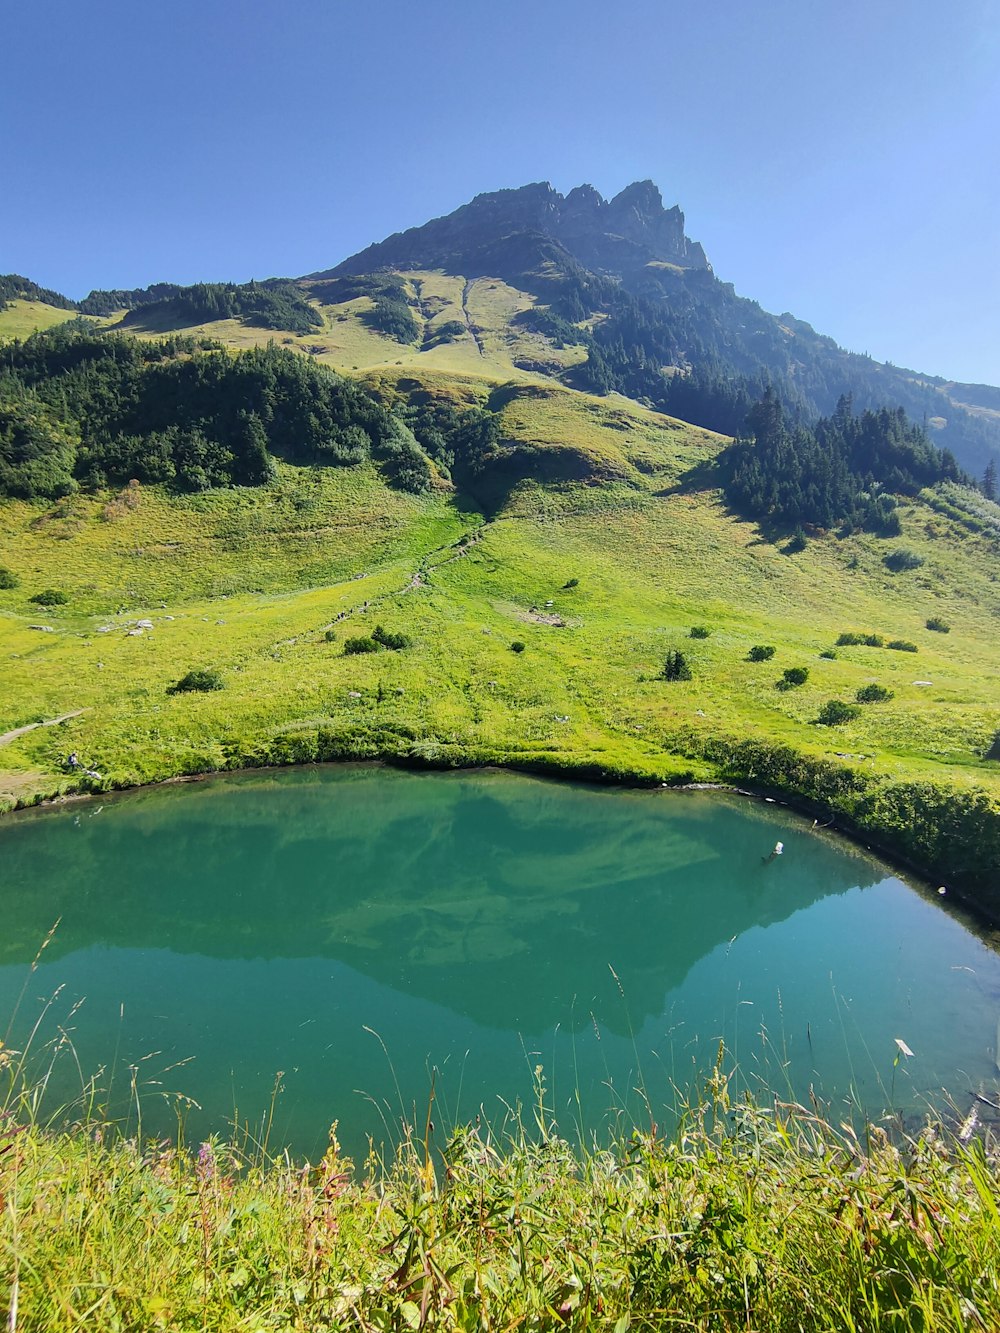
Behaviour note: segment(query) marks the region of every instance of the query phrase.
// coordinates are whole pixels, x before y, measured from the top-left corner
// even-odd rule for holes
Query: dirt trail
[[[20,736],[40,727],[54,726],[72,718],[81,715],[86,709],[79,709],[50,720],[28,724],[14,729],[0,735],[0,746],[7,744]]]
[[[477,326],[473,324],[468,307],[468,295],[475,280],[465,280],[462,295],[462,308],[468,330],[476,343],[480,356],[485,358],[486,355],[484,345]]]

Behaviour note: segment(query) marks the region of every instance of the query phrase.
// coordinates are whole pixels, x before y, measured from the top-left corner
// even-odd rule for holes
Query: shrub
[[[791,537],[783,549],[783,553],[787,555],[795,554],[802,551],[806,548],[807,542],[806,534],[800,526]]]
[[[825,704],[816,719],[816,724],[830,726],[845,723],[858,716],[861,710],[857,705],[848,703],[837,699],[831,699]]]
[[[5,590],[12,589],[18,586],[19,581],[12,571],[5,567],[0,566],[0,590]]]
[[[372,637],[375,642],[390,650],[397,651],[411,646],[412,639],[404,633],[388,631],[378,624],[373,632]]]
[[[916,653],[918,649],[917,645],[909,641],[899,639],[888,641],[887,647],[892,650]]]
[[[987,760],[1000,760],[1000,730],[995,735],[990,748],[983,757]]]
[[[383,646],[373,637],[357,636],[345,640],[343,652],[346,655],[380,652]]]
[[[950,633],[950,625],[940,617],[935,616],[930,618],[926,621],[926,629],[945,634]],[[1,582],[0,586],[3,586]]]
[[[47,607],[66,604],[69,600],[68,596],[65,592],[55,589],[46,589],[32,596],[29,600],[33,603]]]
[[[857,703],[871,703],[891,700],[894,696],[894,692],[881,684],[875,683],[870,683],[858,689],[855,696]]]
[[[919,568],[924,562],[923,557],[907,548],[899,548],[888,553],[883,559],[884,565],[892,572],[902,572]]]
[[[514,640],[510,645],[511,651],[518,654],[523,652],[526,646],[523,641]]]
[[[794,667],[786,668],[781,679],[778,683],[779,687],[787,689],[797,687],[802,685],[807,681],[809,674],[809,669],[805,667]]]
[[[332,629],[326,629],[324,636],[324,640],[329,643],[335,642],[337,638],[336,632]]]
[[[220,673],[214,669],[194,669],[189,672],[173,685],[168,687],[166,692],[171,695],[186,692],[207,692],[221,690],[224,686]]]
[[[872,633],[842,632],[836,641],[837,646],[861,646],[881,647],[885,646],[885,641],[882,635]]]
[[[835,650],[831,649],[820,651],[819,657],[823,659],[833,660],[837,658],[837,654]]]
[[[701,640],[707,639],[711,633],[710,629],[704,626],[693,626],[690,631],[690,638]]]
[[[667,653],[662,673],[662,679],[669,681],[678,681],[689,680],[693,677],[690,668],[683,654],[678,650],[671,650]]]
[[[770,660],[775,654],[776,650],[774,646],[766,645],[755,645],[750,648],[746,659],[753,662],[761,662]]]
[[[579,579],[574,577],[568,580],[562,587],[567,590],[575,588],[579,585]]]

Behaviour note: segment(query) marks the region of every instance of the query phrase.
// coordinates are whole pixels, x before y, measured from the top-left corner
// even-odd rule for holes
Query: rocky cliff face
[[[684,268],[711,269],[700,243],[689,241],[684,232],[684,215],[677,206],[665,210],[659,190],[651,181],[635,182],[608,202],[590,185],[580,185],[564,196],[544,182],[480,195],[452,213],[421,226],[391,236],[344,261],[334,269],[314,277],[370,272],[383,267],[401,268],[455,266],[458,258],[471,262],[482,247],[494,245],[499,238],[528,233],[553,239],[586,268],[623,273],[636,270],[655,260]]]

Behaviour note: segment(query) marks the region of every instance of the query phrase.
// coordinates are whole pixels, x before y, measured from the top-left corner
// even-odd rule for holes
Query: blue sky
[[[298,274],[324,268],[386,234],[448,211],[479,192],[545,178],[564,191],[585,180],[609,196],[633,179],[649,177],[686,213],[688,234],[702,241],[718,275],[777,314],[787,309],[855,351],[959,379],[1000,383],[1000,10],[993,0],[704,0],[700,6],[673,0],[506,0],[369,0],[163,0],[7,0],[0,9],[0,184],[0,272],[17,271],[78,298],[92,288]]]

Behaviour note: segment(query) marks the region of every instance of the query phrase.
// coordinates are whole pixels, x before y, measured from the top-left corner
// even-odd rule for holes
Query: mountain
[[[615,389],[707,427],[732,432],[741,424],[725,401],[713,408],[685,393],[676,377],[707,377],[722,384],[772,382],[786,402],[807,419],[832,413],[841,395],[851,395],[856,410],[899,405],[972,475],[980,476],[991,458],[1000,461],[1000,390],[954,383],[848,352],[791,313],[772,315],[716,277],[701,245],[686,237],[681,209],[664,207],[659,189],[649,180],[634,183],[608,202],[590,185],[577,186],[565,197],[545,182],[481,195],[446,216],[392,236],[303,281],[321,294],[323,281],[351,275],[432,270],[471,277],[493,276],[531,293],[566,323],[594,325],[587,333],[588,361],[599,373],[574,377],[582,387]],[[551,321],[546,331],[567,334]]]

